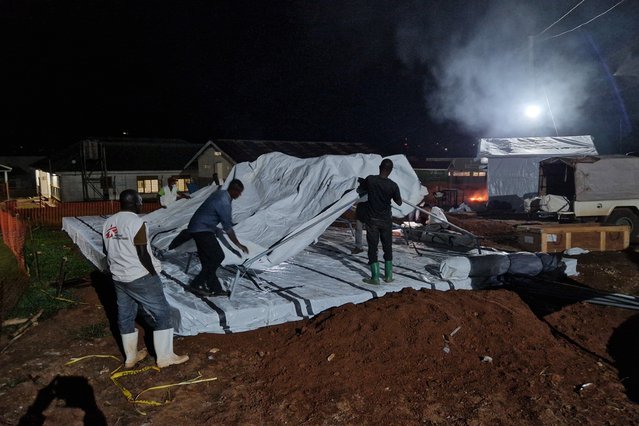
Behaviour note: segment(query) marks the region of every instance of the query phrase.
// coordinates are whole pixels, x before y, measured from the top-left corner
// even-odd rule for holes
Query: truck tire
[[[630,227],[630,243],[639,243],[639,218],[633,210],[629,208],[616,208],[606,219],[606,223],[613,225],[626,225]]]

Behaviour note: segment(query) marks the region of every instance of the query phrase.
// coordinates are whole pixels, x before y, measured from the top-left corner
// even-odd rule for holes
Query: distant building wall
[[[80,173],[67,174],[61,173],[59,176],[60,192],[60,196],[61,200],[66,202],[71,201],[83,201],[82,177]]]
[[[448,182],[448,169],[415,169],[416,174],[422,185],[426,186]]]
[[[235,163],[226,155],[220,151],[216,151],[213,147],[209,147],[198,159],[199,170],[199,176],[203,178],[212,178],[213,173],[217,173],[219,178],[226,179]]]
[[[197,175],[201,186],[210,184],[214,173],[217,173],[219,179],[226,180],[232,168],[236,164],[230,157],[221,151],[217,151],[214,147],[209,147],[197,158]]]
[[[177,170],[165,170],[163,171],[138,171],[108,172],[107,184],[109,185],[108,192],[110,200],[118,200],[120,192],[126,189],[134,189],[140,192],[145,201],[152,201],[157,199],[157,193],[161,187],[167,183],[169,177],[174,176],[187,176]],[[75,172],[67,173],[61,172],[59,176],[60,184],[60,201],[67,202],[84,201],[84,193],[82,179],[82,174]],[[98,197],[101,192],[101,188],[97,188],[97,191],[89,188],[92,197]]]
[[[462,168],[463,164],[460,163],[457,170],[453,165],[448,169],[414,169],[422,185],[426,186],[430,194],[440,191],[454,190],[457,199],[454,205],[468,200],[486,192],[487,184],[487,179],[486,172],[478,169],[476,165],[470,164],[468,168]]]

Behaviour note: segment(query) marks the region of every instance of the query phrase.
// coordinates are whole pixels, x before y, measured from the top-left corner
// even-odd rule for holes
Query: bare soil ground
[[[65,365],[71,358],[107,354],[121,357],[113,332],[113,296],[106,281],[95,273],[91,286],[76,290],[83,302],[34,327],[0,354],[0,424],[82,424],[137,425],[242,424],[639,424],[637,377],[639,317],[637,311],[521,295],[509,289],[446,292],[406,290],[364,303],[333,308],[311,319],[232,335],[203,335],[175,339],[176,353],[188,353],[192,359],[183,365],[121,377],[118,382],[135,395],[153,386],[178,383],[198,377],[217,380],[147,391],[139,399],[168,402],[158,406],[130,403],[109,376],[120,364],[114,358],[88,358],[71,365]],[[623,252],[590,253],[578,257],[578,283],[603,290],[639,295],[639,254],[630,249]],[[517,250],[511,221],[498,221],[459,216],[453,220],[485,238],[484,245]],[[154,365],[149,357],[140,366]],[[5,346],[8,338],[2,335],[1,347]]]

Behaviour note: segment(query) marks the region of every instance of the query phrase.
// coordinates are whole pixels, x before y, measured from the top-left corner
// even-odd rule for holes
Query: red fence
[[[2,234],[3,241],[8,248],[13,252],[17,260],[19,266],[24,272],[26,269],[26,265],[24,255],[24,247],[27,231],[27,224],[10,212],[0,209],[0,227]]]
[[[97,201],[93,202],[66,202],[58,203],[54,206],[33,207],[25,208],[15,207],[15,212],[20,218],[29,220],[32,224],[61,227],[63,217],[88,216],[110,215],[120,211],[120,205],[119,201]],[[148,213],[160,208],[159,202],[152,202],[142,204],[141,213]]]
[[[24,254],[24,246],[29,225],[39,225],[61,227],[63,217],[111,215],[121,210],[119,201],[77,202],[59,203],[54,206],[20,208],[16,200],[10,200],[0,204],[0,228],[4,242],[15,255],[22,270],[26,270]],[[161,207],[158,202],[143,203],[141,213],[148,213]]]

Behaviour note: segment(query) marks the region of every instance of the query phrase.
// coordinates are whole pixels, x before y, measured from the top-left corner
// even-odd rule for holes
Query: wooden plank
[[[544,224],[522,225],[517,226],[517,230],[529,230],[533,231],[537,230],[541,231],[542,229],[554,232],[561,230],[567,232],[587,232],[592,231],[595,229],[605,228],[606,231],[622,231],[627,227],[624,225],[606,225],[597,223],[587,224],[580,224]]]
[[[560,252],[573,247],[578,247],[593,251],[610,251],[623,250],[629,246],[629,227],[625,226],[594,224],[536,224],[532,225],[517,226],[521,247],[531,251],[554,252]]]

